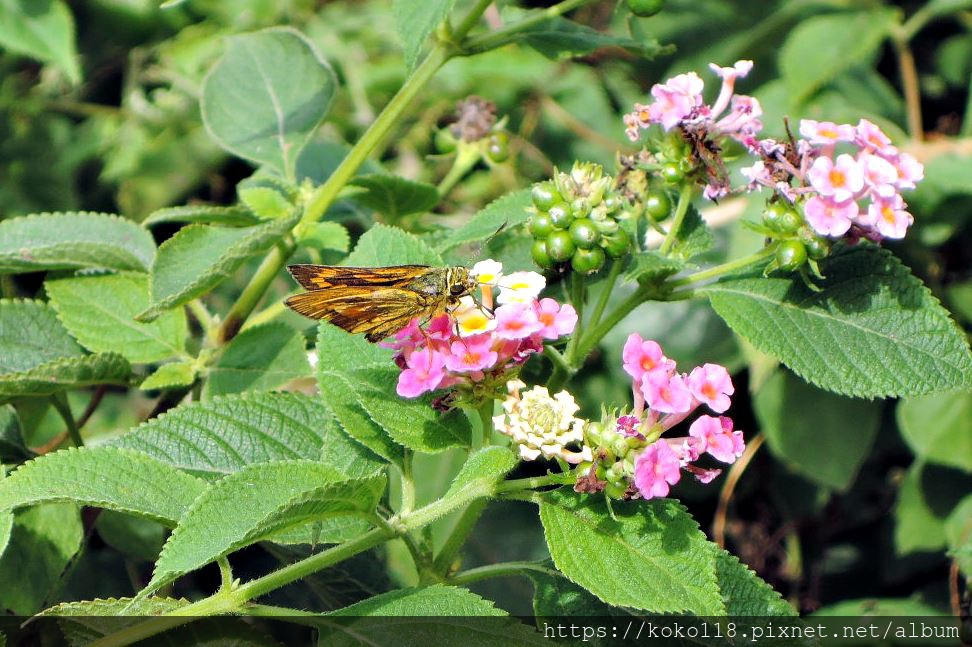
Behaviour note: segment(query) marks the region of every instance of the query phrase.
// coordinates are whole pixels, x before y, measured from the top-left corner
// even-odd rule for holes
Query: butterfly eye
[[[467,289],[464,285],[460,284],[452,284],[449,289],[451,296],[460,296],[466,293]]]

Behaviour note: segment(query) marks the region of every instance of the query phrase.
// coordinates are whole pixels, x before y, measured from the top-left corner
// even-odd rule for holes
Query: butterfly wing
[[[376,342],[405,327],[416,317],[430,317],[436,314],[444,305],[441,299],[419,292],[394,288],[379,288],[346,286],[329,290],[315,290],[291,296],[286,301],[287,306],[305,316],[315,319],[324,319],[352,334],[364,333],[369,341]]]
[[[336,287],[354,287],[387,288],[403,287],[431,268],[424,265],[405,265],[374,268],[298,264],[288,266],[288,269],[295,280],[306,290],[318,290]]]

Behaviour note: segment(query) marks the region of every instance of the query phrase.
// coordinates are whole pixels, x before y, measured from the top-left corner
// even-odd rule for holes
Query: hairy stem
[[[280,243],[266,256],[254,275],[237,300],[231,308],[219,330],[218,340],[224,343],[232,339],[241,329],[246,320],[264,295],[268,287],[287,262],[296,247],[294,240],[289,238]]]
[[[556,577],[562,577],[558,571],[546,567],[543,563],[527,561],[512,561],[508,562],[487,565],[460,572],[447,579],[447,583],[456,586],[464,586],[479,581],[496,577],[517,576],[523,576],[525,571],[533,571]]]
[[[82,447],[84,443],[81,437],[79,428],[71,411],[69,403],[66,396],[62,391],[51,396],[50,400],[53,406],[65,423],[68,436],[75,447]]]
[[[675,242],[691,201],[694,190],[693,185],[686,181],[681,187],[674,217],[669,229],[659,251],[663,254],[667,254],[671,249]]]
[[[754,265],[763,260],[767,259],[775,253],[775,247],[768,247],[746,256],[713,267],[702,271],[698,272],[667,282],[667,286],[674,288],[694,285],[704,281],[719,277],[734,271]]]
[[[574,366],[582,364],[587,355],[593,350],[604,336],[635,308],[649,298],[654,288],[646,285],[640,285],[633,293],[608,314],[596,325],[586,331],[577,348]]]

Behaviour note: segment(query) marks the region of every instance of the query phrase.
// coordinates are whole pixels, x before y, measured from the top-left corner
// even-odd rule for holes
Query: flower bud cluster
[[[383,345],[398,351],[394,360],[401,370],[396,391],[400,396],[411,398],[440,389],[451,389],[458,395],[482,386],[487,392],[508,380],[508,373],[523,363],[532,354],[542,350],[544,340],[553,340],[572,332],[577,322],[577,314],[570,304],[561,305],[551,298],[538,299],[545,283],[543,276],[533,272],[515,272],[504,276],[502,264],[490,259],[476,264],[469,273],[479,282],[484,300],[483,306],[469,294],[450,312],[433,318],[423,330],[417,318]],[[492,310],[494,290],[499,290],[494,301],[499,305]]]
[[[617,258],[627,253],[631,246],[631,235],[621,226],[626,217],[627,203],[615,186],[615,179],[606,173],[599,164],[576,162],[569,173],[556,172],[552,180],[534,185],[532,195],[535,212],[527,226],[535,241],[532,250],[533,259],[541,268],[565,267],[569,265],[572,270],[584,274],[594,273],[602,267],[607,257]]]
[[[614,498],[650,498],[667,496],[671,487],[680,480],[682,471],[687,471],[706,484],[722,472],[718,469],[706,469],[692,464],[706,454],[723,463],[733,463],[744,449],[743,432],[733,429],[733,421],[725,416],[701,415],[690,424],[687,436],[661,438],[664,433],[685,420],[703,404],[715,413],[724,413],[729,407],[734,388],[727,369],[717,364],[705,364],[686,374],[677,373],[674,361],[666,358],[657,342],[642,339],[637,333],[630,335],[623,350],[624,369],[633,379],[634,408],[629,415],[605,414],[600,422],[588,424],[585,439],[594,456],[590,464],[582,465],[583,475],[578,479],[575,490],[587,492],[602,491]]]
[[[504,413],[493,417],[494,428],[500,432],[511,437],[518,448],[520,456],[525,460],[534,460],[542,456],[546,458],[558,458],[572,464],[592,461],[591,449],[583,444],[585,420],[575,417],[579,407],[568,392],[562,390],[552,397],[545,387],[537,386],[521,394],[526,384],[519,380],[511,380],[507,383],[508,395],[502,405]]]

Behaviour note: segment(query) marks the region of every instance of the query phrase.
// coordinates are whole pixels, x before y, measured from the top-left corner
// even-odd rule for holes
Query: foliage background
[[[512,136],[513,162],[475,169],[427,215],[399,215],[387,207],[342,199],[326,218],[346,225],[352,240],[380,221],[422,233],[456,225],[493,199],[581,159],[613,165],[616,151],[629,149],[619,118],[652,84],[678,73],[750,57],[757,65],[742,87],[762,101],[768,132],[781,134],[784,116],[854,122],[862,116],[876,121],[926,164],[926,178],[912,199],[917,224],[904,242],[888,245],[931,289],[967,331],[972,327],[972,94],[972,14],[966,2],[733,2],[722,0],[669,0],[663,13],[640,20],[612,2],[595,2],[573,17],[586,25],[675,46],[650,61],[609,46],[575,60],[550,60],[534,49],[514,46],[450,63],[423,92],[370,167],[436,185],[450,166],[432,147],[436,130],[452,113],[456,100],[474,93],[496,102]],[[736,486],[725,516],[718,512],[720,487],[681,486],[677,493],[707,532],[725,536],[726,546],[803,611],[891,607],[901,612],[953,611],[962,595],[955,560],[969,560],[968,526],[972,511],[972,394],[964,392],[897,400],[857,400],[829,394],[806,384],[734,336],[704,302],[642,305],[603,342],[602,350],[571,387],[593,416],[601,402],[626,402],[630,394],[620,367],[620,347],[631,330],[656,339],[678,363],[725,362],[736,374],[738,396],[731,413],[738,427],[767,440]],[[198,102],[203,76],[224,49],[224,36],[269,26],[293,25],[305,34],[333,65],[340,85],[327,123],[317,134],[315,164],[306,171],[322,180],[402,83],[406,70],[388,3],[352,1],[192,0],[161,9],[152,0],[0,0],[0,217],[73,210],[119,213],[137,224],[162,207],[197,202],[233,204],[236,185],[254,170],[220,149],[202,127]],[[144,585],[163,537],[160,526],[105,513],[96,519],[53,504],[35,509],[24,526],[46,538],[37,544],[24,534],[0,543],[0,607],[23,614],[66,600],[130,596]],[[411,580],[403,553],[368,554],[275,595],[278,603],[332,609]],[[466,566],[547,556],[541,528],[532,507],[508,502],[488,509],[468,546]],[[117,434],[173,404],[155,392],[110,387],[82,430],[89,445]],[[22,442],[0,443],[3,463],[22,461],[25,447],[41,450],[60,440],[65,424],[45,398],[0,408],[0,428],[18,427]],[[718,242],[712,261],[759,243],[732,221],[758,218],[761,197],[713,206]],[[474,584],[473,589],[515,614],[531,612],[532,582],[515,577]],[[261,319],[314,336],[314,327],[278,306],[293,285],[282,275],[274,281]],[[443,489],[461,462],[456,458],[416,464],[424,497]],[[232,559],[238,577],[262,574],[287,555],[252,546]],[[207,298],[212,312],[226,312],[257,265],[255,259]],[[42,296],[43,274],[1,275],[4,297]],[[212,590],[219,578],[212,566],[177,583],[174,593],[189,596]],[[528,248],[507,242],[488,250],[511,265],[529,268]],[[294,359],[289,388],[308,389],[310,369]],[[96,393],[90,388],[68,392],[69,406],[81,413]],[[99,295],[79,299],[68,285],[63,294],[66,309],[94,307]],[[350,242],[337,240],[315,260],[337,261]],[[159,244],[179,228],[162,222],[150,231]],[[901,55],[913,54],[917,77],[901,76]],[[909,89],[920,92],[920,114],[906,104]]]

